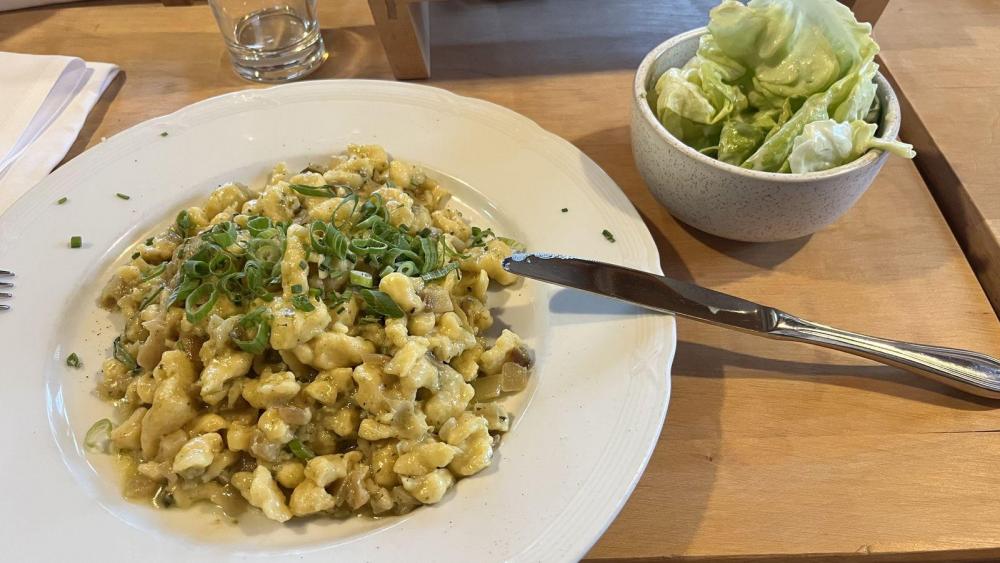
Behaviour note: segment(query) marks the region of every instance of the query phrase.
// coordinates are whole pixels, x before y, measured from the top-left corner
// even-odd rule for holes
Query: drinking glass
[[[321,65],[327,56],[319,31],[316,0],[208,0],[230,53],[236,71],[242,78],[262,82],[284,82],[294,80],[309,74]]]

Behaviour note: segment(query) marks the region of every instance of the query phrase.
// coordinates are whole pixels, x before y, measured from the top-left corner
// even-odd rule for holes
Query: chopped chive
[[[294,308],[300,311],[307,312],[311,312],[315,310],[315,306],[310,302],[308,296],[300,293],[293,296],[291,300],[292,304]]]
[[[316,455],[297,438],[291,440],[288,444],[289,449],[299,460],[307,461]]]
[[[61,205],[67,202],[68,200],[68,198],[64,196],[57,200],[57,204],[60,205]]]
[[[301,294],[303,291],[303,286],[300,284],[295,284],[291,286],[291,292],[294,294]]]
[[[124,200],[129,200],[130,198],[130,196],[119,192],[115,194],[116,196],[117,197]]]
[[[77,354],[72,352],[66,359],[66,363],[69,367],[78,368],[82,367],[82,363]]]
[[[168,136],[168,132],[164,131],[160,133],[161,138],[162,137],[164,137]]]
[[[149,305],[159,296],[163,289],[163,285],[159,285],[156,289],[152,291],[144,298],[139,307],[139,311],[143,310]]]
[[[80,236],[72,236],[70,240],[70,248],[75,248],[73,249],[80,248],[82,245],[82,237]]]
[[[609,230],[605,229],[602,232],[602,234],[608,241],[613,243],[616,242],[614,235],[613,235]]]
[[[145,245],[148,246],[153,246],[154,240],[154,239],[155,238],[151,237],[147,239],[146,238]]]
[[[568,212],[568,208],[565,207],[561,209],[561,212],[565,213]]]
[[[110,433],[113,427],[112,423],[109,419],[105,418],[94,423],[85,435],[84,444],[87,450],[94,453],[107,453],[108,446],[110,441]]]
[[[131,260],[134,260],[140,257],[141,256],[140,252],[134,252],[131,256]]]
[[[113,357],[127,367],[132,373],[136,373],[141,370],[134,357],[130,354],[121,341],[121,337],[119,335],[113,343]]]
[[[332,197],[336,196],[336,189],[338,186],[331,185],[315,186],[309,186],[297,184],[289,184],[289,187],[300,194],[315,197]]]
[[[308,265],[306,261],[303,260],[299,262],[299,268],[304,270],[307,269]]]

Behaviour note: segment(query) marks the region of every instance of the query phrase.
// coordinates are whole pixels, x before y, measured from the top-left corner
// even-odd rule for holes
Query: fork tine
[[[12,271],[6,270],[0,270],[0,276],[14,276],[14,274]]]
[[[0,311],[3,311],[10,310],[11,307],[8,305],[0,304]]]
[[[14,285],[13,283],[5,282],[0,282],[0,289],[12,288]]]
[[[11,293],[4,292],[0,292],[0,299],[5,298],[11,298],[13,297]]]

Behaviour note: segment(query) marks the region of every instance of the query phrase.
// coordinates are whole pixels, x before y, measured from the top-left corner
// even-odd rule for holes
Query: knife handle
[[[809,343],[845,352],[909,371],[975,395],[991,398],[1000,398],[1000,361],[984,354],[966,350],[926,345],[879,338],[858,334],[811,322],[777,310],[774,327],[767,335],[777,338]]]

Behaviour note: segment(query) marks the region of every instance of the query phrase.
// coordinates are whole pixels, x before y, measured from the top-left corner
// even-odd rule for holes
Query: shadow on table
[[[888,395],[948,408],[974,411],[993,410],[1000,407],[1000,401],[977,397],[894,367],[868,364],[846,365],[802,362],[769,358],[736,352],[694,342],[680,340],[672,372],[676,376],[720,378],[729,377],[784,379],[798,380],[829,385],[836,385]],[[733,376],[734,371],[726,367],[740,367],[740,375]]]
[[[677,219],[678,224],[694,238],[713,249],[730,257],[758,268],[773,269],[792,257],[810,241],[811,235],[791,240],[772,242],[749,242],[739,241],[723,238],[700,230]]]
[[[465,0],[430,4],[432,74],[435,79],[448,79],[578,73],[635,68],[646,53],[671,36],[705,24],[709,9],[717,4],[717,0],[691,0],[667,3],[644,0],[616,0],[612,9],[606,0],[574,0],[570,2],[554,2],[542,0],[520,0],[494,1]]]

